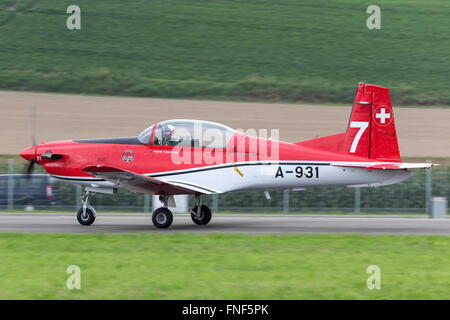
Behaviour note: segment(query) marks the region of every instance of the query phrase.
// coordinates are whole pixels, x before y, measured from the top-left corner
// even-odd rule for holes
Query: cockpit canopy
[[[142,144],[149,145],[150,143],[151,136],[153,131],[154,125],[152,125],[143,131],[138,135],[138,139]]]
[[[195,147],[222,148],[226,148],[230,139],[236,132],[236,131],[226,126],[214,122],[194,120],[168,120],[156,124],[156,127],[153,140],[153,145],[168,146]],[[139,141],[144,144],[150,144],[151,137],[155,124],[142,132],[138,137]]]

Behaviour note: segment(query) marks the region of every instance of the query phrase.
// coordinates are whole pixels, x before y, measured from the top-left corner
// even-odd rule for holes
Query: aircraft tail
[[[297,145],[317,148],[329,151],[344,153],[380,161],[401,161],[397,139],[393,111],[390,98],[389,89],[374,85],[359,83],[346,132],[339,134],[306,141],[297,143]]]
[[[345,144],[346,151],[351,154],[381,161],[401,161],[398,144],[393,111],[388,88],[366,84],[359,84],[346,133]]]

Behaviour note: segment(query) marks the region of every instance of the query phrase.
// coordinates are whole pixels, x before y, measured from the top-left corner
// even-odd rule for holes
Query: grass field
[[[376,236],[338,235],[304,235],[260,236],[215,234],[207,235],[177,234],[89,235],[0,234],[0,299],[109,299],[113,298],[126,299],[448,299],[450,282],[450,238],[434,236]],[[69,291],[66,287],[66,270],[69,265],[78,265],[81,269],[81,289]],[[365,271],[369,265],[378,265],[381,269],[381,290],[369,290],[366,286],[368,275]]]
[[[450,105],[449,77],[450,69],[449,61],[450,43],[448,33],[450,25],[450,3],[444,0],[381,0],[377,2],[381,9],[381,30],[368,30],[366,26],[367,8],[373,2],[353,0],[334,2],[324,0],[308,1],[287,0],[279,1],[259,0],[246,2],[225,0],[169,1],[98,1],[76,0],[81,9],[81,30],[68,31],[66,25],[68,2],[53,0],[9,0],[0,2],[0,89],[164,97],[227,98],[237,99],[330,102],[349,103],[359,80],[390,87],[394,104],[419,105]]]

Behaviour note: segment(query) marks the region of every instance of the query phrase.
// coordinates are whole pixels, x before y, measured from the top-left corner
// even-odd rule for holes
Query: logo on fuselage
[[[128,162],[130,162],[134,160],[134,155],[133,151],[129,150],[127,150],[123,152],[122,157],[123,161]]]

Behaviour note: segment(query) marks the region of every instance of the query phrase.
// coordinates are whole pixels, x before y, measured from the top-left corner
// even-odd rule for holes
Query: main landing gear
[[[173,221],[173,214],[168,208],[168,204],[169,196],[164,195],[160,195],[159,199],[163,204],[163,206],[155,210],[152,215],[152,223],[158,228],[166,228],[170,227]],[[82,225],[91,225],[95,221],[96,215],[96,211],[90,204],[90,199],[96,194],[88,190],[82,198],[82,206],[77,213],[77,220]],[[202,204],[202,200],[201,195],[196,195],[196,205],[190,211],[192,221],[198,225],[207,225],[211,220],[212,216],[211,211],[207,206]]]
[[[211,219],[212,216],[211,211],[207,206],[202,204],[202,200],[200,195],[196,195],[196,199],[197,205],[193,208],[191,210],[191,218],[194,223],[198,225],[205,225],[209,223]]]
[[[163,204],[164,206],[157,209],[153,212],[152,217],[152,221],[154,225],[155,226],[159,228],[167,228],[172,224],[173,220],[173,216],[171,212],[168,208],[168,199],[169,197],[164,195],[160,195],[159,199]]]
[[[168,208],[168,196],[160,195],[159,199],[163,204],[164,206],[159,208],[154,211],[152,217],[152,221],[155,226],[159,228],[169,228],[173,221],[173,216],[171,212]],[[211,210],[207,206],[202,204],[201,195],[196,195],[196,206],[190,210],[192,220],[195,224],[200,225],[205,225],[209,223],[212,217]]]
[[[96,213],[95,209],[91,206],[89,202],[90,198],[94,195],[94,193],[87,191],[85,195],[82,198],[82,207],[78,210],[77,214],[77,218],[78,222],[82,225],[90,225],[95,221]]]

